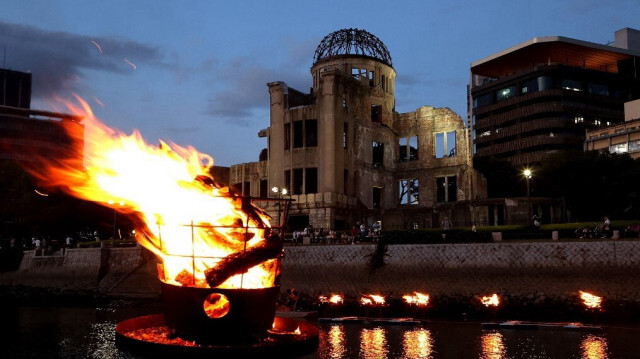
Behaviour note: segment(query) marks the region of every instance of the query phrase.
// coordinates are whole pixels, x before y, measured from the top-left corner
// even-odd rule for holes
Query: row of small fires
[[[381,295],[369,294],[363,294],[357,299],[359,305],[366,306],[383,306],[387,305],[387,298]],[[416,306],[428,306],[430,298],[429,294],[415,292],[412,294],[407,294],[402,297],[405,303]],[[601,307],[602,297],[597,296],[583,291],[579,291],[579,295],[584,305],[588,308],[597,309]],[[318,297],[318,301],[322,304],[335,305],[341,305],[345,303],[345,299],[343,295],[336,294],[332,294],[328,296],[322,295]],[[480,304],[484,305],[486,307],[498,307],[500,304],[500,298],[497,293],[487,296],[478,296],[476,297]]]

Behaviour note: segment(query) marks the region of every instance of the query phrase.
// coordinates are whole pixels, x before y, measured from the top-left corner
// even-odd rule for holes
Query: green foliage
[[[487,180],[487,188],[488,196],[492,198],[507,197],[517,197],[526,195],[526,181],[522,174],[522,169],[515,167],[507,160],[495,158],[484,158],[482,159],[474,159],[474,167],[482,173]]]
[[[388,231],[383,231],[382,234],[385,243],[390,245],[397,244],[431,244],[454,243],[485,243],[492,242],[492,232],[501,232],[503,241],[538,240],[551,240],[553,230],[558,232],[560,240],[576,240],[576,230],[586,227],[592,228],[596,225],[602,225],[602,221],[598,222],[583,222],[541,225],[540,229],[536,229],[531,226],[525,225],[487,226],[478,227],[476,232],[472,232],[470,229],[456,228],[446,232],[446,237],[441,236],[444,232],[438,229],[427,229],[411,231],[406,230]],[[626,227],[633,224],[640,224],[640,219],[632,219],[628,220],[616,220],[612,221],[612,230],[620,230],[620,236],[623,236],[623,232]]]
[[[587,152],[575,152],[561,153],[550,156],[543,161],[535,176],[535,185],[541,195],[552,197],[564,197],[567,209],[577,221],[594,220],[601,221],[606,214],[611,218],[637,218],[640,214],[640,195],[638,191],[638,182],[640,178],[640,160],[633,160],[629,155],[603,154],[592,151]]]
[[[540,164],[533,165],[533,176],[530,181],[530,195],[536,197],[550,197],[563,198],[570,219],[580,221],[601,221],[604,215],[618,219],[640,217],[640,195],[638,183],[640,179],[640,159],[635,160],[626,154],[603,154],[593,151],[586,152],[578,151],[565,151],[547,156]],[[489,158],[475,160],[474,165],[487,179],[489,197],[521,197],[526,195],[526,182],[522,174],[523,168],[511,165],[507,160]]]

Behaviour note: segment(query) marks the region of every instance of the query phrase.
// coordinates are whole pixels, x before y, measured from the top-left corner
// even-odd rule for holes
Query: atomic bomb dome
[[[392,67],[392,63],[391,56],[387,48],[381,40],[365,30],[351,28],[349,29],[342,29],[331,33],[323,38],[316,50],[314,56],[314,65],[321,60],[337,56],[352,55],[369,57],[380,61]]]

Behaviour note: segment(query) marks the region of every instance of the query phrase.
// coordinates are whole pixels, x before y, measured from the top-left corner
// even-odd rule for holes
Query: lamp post
[[[527,190],[527,197],[530,197],[530,180],[532,176],[532,172],[531,169],[526,168],[525,170],[524,168],[523,174],[526,180]]]
[[[276,186],[274,186],[273,188],[272,186],[272,191],[276,194],[278,199],[280,199],[284,194],[285,196],[288,194],[288,190],[285,188],[280,188]],[[278,217],[277,215],[278,221],[278,227],[279,227],[283,228],[284,227],[280,222],[280,217],[281,205],[280,201],[277,202],[278,208]]]
[[[527,202],[528,208],[528,216],[530,220],[532,217],[532,210],[530,196],[530,180],[532,176],[532,172],[530,168],[525,168],[523,172],[523,176],[525,177],[526,181],[527,190],[527,194],[528,204]]]
[[[113,206],[114,213],[113,230],[112,244],[113,244],[116,238],[116,231],[117,215],[117,211],[115,205],[115,201],[111,200],[108,201],[109,205]],[[124,206],[124,202],[122,201],[121,200],[118,204],[121,206]]]

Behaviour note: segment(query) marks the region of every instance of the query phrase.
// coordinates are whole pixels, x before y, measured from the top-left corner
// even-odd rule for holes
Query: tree
[[[571,152],[554,154],[544,159],[541,164],[536,176],[538,192],[542,195],[552,197],[564,197],[567,209],[577,221],[592,220],[601,220],[603,216],[608,215],[614,218],[637,218],[640,214],[640,199],[638,195],[637,183],[640,178],[640,160],[633,160],[629,155],[603,154],[593,151],[587,152]]]

